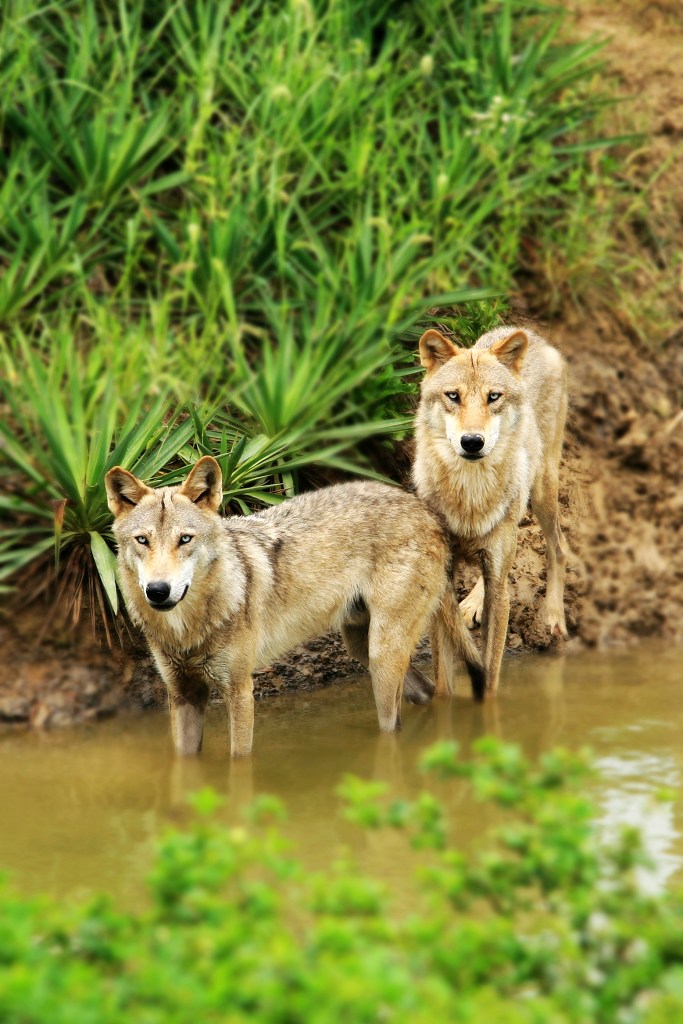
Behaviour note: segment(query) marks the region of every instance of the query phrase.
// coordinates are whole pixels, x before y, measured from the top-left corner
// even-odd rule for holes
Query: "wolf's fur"
[[[401,686],[415,645],[444,597],[445,614],[454,603],[449,585],[450,543],[442,523],[416,496],[376,483],[343,484],[300,496],[254,516],[224,519],[217,513],[222,497],[221,471],[214,458],[202,457],[181,486],[153,490],[121,468],[111,469],[106,478],[109,507],[114,515],[121,585],[131,618],[143,629],[169,693],[174,743],[178,753],[193,754],[201,749],[204,713],[211,684],[223,690],[229,713],[233,757],[251,752],[253,720],[252,672],[307,639],[331,628],[340,628],[349,652],[370,669],[380,728],[390,732],[400,725]],[[470,660],[475,679],[481,675],[480,661],[461,616],[462,630],[453,640],[457,653]],[[147,596],[161,587],[162,605],[153,606]]]
[[[567,403],[565,364],[558,352],[535,332],[506,326],[486,333],[469,351],[459,348],[437,330],[426,330],[419,342],[420,359],[426,370],[416,422],[416,457],[412,473],[418,495],[447,521],[456,541],[456,552],[464,559],[481,563],[482,576],[461,606],[470,627],[481,621],[484,669],[487,689],[496,690],[509,616],[508,576],[515,555],[518,523],[529,502],[543,530],[547,547],[546,620],[551,633],[566,635],[563,598],[567,548],[558,519],[558,476]],[[446,657],[438,658],[437,693],[450,690]],[[482,444],[480,451],[467,453],[462,444]]]

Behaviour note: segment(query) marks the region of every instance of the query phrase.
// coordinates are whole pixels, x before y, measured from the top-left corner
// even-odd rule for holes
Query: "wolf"
[[[114,519],[121,589],[132,621],[142,628],[168,691],[174,747],[179,754],[192,755],[201,750],[205,709],[212,684],[223,692],[228,711],[232,757],[248,755],[252,747],[254,709],[252,672],[302,642],[331,628],[339,628],[349,653],[370,671],[380,729],[391,732],[400,726],[401,689],[405,675],[410,689],[410,656],[431,619],[437,619],[443,643],[469,664],[474,686],[483,677],[479,655],[453,597],[450,582],[450,542],[442,522],[416,496],[374,481],[340,484],[295,497],[274,508],[249,516],[224,518],[218,513],[223,495],[220,465],[209,455],[200,459],[180,486],[152,489],[121,466],[112,469],[105,477],[108,504]]]
[[[454,537],[457,558],[480,564],[482,575],[461,605],[468,627],[481,623],[485,687],[492,692],[497,689],[509,615],[508,578],[516,551],[518,523],[529,503],[543,531],[547,550],[545,617],[550,633],[565,636],[564,587],[568,548],[560,526],[558,502],[558,476],[568,401],[565,363],[558,351],[536,332],[516,327],[499,327],[483,335],[470,350],[459,347],[437,329],[428,329],[419,340],[420,361],[425,370],[416,420],[413,482],[417,494],[446,521]],[[452,660],[435,652],[436,692],[442,694],[452,691]]]

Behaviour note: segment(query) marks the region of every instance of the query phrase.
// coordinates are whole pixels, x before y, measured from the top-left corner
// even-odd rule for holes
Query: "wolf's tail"
[[[482,700],[485,692],[485,674],[480,654],[470,632],[467,627],[452,587],[448,586],[444,592],[440,605],[434,616],[431,629],[432,651],[437,690],[453,693],[455,686],[455,664],[457,660],[463,661],[470,679],[473,695],[476,700]]]

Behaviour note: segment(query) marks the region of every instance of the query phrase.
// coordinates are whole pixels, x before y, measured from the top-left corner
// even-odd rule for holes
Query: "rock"
[[[27,721],[29,719],[30,703],[28,699],[20,695],[9,695],[11,696],[0,697],[0,720],[4,721],[13,722]]]

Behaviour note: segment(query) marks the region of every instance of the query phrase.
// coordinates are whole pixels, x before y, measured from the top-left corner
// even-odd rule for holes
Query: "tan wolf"
[[[205,709],[212,684],[223,692],[228,709],[233,757],[251,753],[253,726],[253,671],[302,642],[331,628],[340,628],[348,651],[370,670],[380,729],[389,732],[399,727],[402,680],[411,690],[410,656],[435,611],[446,644],[469,663],[474,683],[482,677],[481,662],[456,603],[450,585],[450,542],[442,523],[416,496],[379,483],[348,483],[305,494],[256,515],[223,519],[218,511],[223,496],[221,470],[215,458],[201,457],[181,486],[152,489],[123,468],[113,468],[106,476],[108,503],[115,520],[121,588],[132,620],[142,628],[168,690],[174,746],[179,754],[195,754],[201,749]],[[418,677],[415,698],[421,697]]]
[[[419,342],[420,361],[426,369],[416,421],[416,455],[412,474],[417,494],[447,521],[455,540],[455,557],[480,563],[483,574],[460,606],[470,627],[481,623],[485,685],[490,691],[497,688],[509,616],[508,576],[515,556],[518,524],[529,503],[542,528],[547,547],[546,622],[552,634],[566,635],[563,594],[568,549],[560,527],[558,505],[558,476],[567,406],[566,366],[558,351],[532,330],[501,326],[483,335],[471,349],[460,348],[436,329],[426,330]],[[437,694],[452,691],[451,658],[441,656],[434,652]]]

